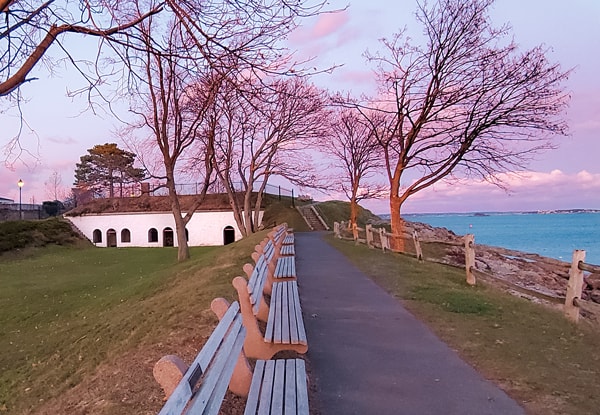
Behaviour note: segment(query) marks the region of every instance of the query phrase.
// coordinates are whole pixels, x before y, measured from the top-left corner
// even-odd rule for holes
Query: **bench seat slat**
[[[290,328],[290,339],[291,343],[295,344],[299,344],[298,326],[296,310],[299,300],[294,299],[294,292],[293,288],[294,284],[286,284],[288,291],[288,297],[292,299],[289,303],[288,312],[288,316]]]
[[[284,362],[286,363],[285,384],[285,400],[284,415],[296,415],[297,407],[297,401],[296,366],[296,359],[288,359]]]
[[[275,361],[274,385],[276,385],[272,392],[271,409],[270,415],[282,415],[283,413],[285,385],[285,360],[280,359]]]
[[[295,305],[295,321],[297,322],[298,338],[299,343],[303,344],[307,344],[307,339],[303,321],[302,311],[300,305],[300,301],[297,282],[295,281],[290,281],[294,284],[291,284],[293,300],[293,304]]]
[[[295,255],[295,249],[293,244],[288,244],[290,245],[282,245],[280,249],[280,255],[283,256],[290,256]]]
[[[257,360],[256,363],[246,404],[244,415],[255,415],[257,410],[262,383],[264,375],[264,370],[266,362],[265,360]]]
[[[277,262],[274,274],[274,278],[289,278],[296,277],[295,262],[295,256],[284,256],[277,259]]]
[[[308,391],[305,364],[303,359],[280,359],[276,360],[257,360],[244,415],[309,415]]]
[[[269,308],[269,313],[266,326],[264,338],[265,342],[272,342],[274,330],[275,330],[276,313],[276,309],[277,305],[276,294],[278,289],[278,284],[273,284],[270,307]]]
[[[290,303],[289,290],[288,291],[289,284],[285,284],[280,287],[281,295],[281,313],[279,317],[281,321],[281,334],[280,338],[282,343],[290,343],[291,339],[290,328],[290,315],[289,310],[291,305],[293,307]]]
[[[299,415],[309,415],[309,406],[307,384],[306,371],[305,364],[304,360],[300,359],[295,359],[296,369],[296,380],[297,402],[297,409],[296,413]]]
[[[289,344],[306,344],[307,342],[298,290],[296,281],[283,281],[274,283],[272,293],[268,319],[264,337],[265,342]]]
[[[258,410],[258,415],[269,415],[270,411],[272,396],[273,391],[275,386],[274,383],[274,379],[275,361],[271,360],[266,361],[265,369],[263,377],[263,382],[261,390],[259,407]]]

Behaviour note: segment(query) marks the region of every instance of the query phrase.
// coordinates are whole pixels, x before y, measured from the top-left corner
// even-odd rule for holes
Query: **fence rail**
[[[556,296],[527,288],[477,268],[474,236],[470,234],[465,235],[462,243],[456,241],[430,240],[421,239],[416,230],[411,234],[392,234],[384,228],[375,228],[368,224],[365,228],[360,228],[355,225],[351,228],[344,222],[334,224],[334,235],[341,239],[353,240],[357,243],[364,243],[371,248],[380,248],[383,252],[390,251],[397,252],[414,256],[421,261],[425,260],[421,244],[436,244],[464,248],[464,266],[467,284],[476,285],[478,278],[518,293],[544,301],[551,304],[562,304],[565,316],[574,322],[578,322],[581,315],[600,323],[600,304],[582,299],[584,280],[584,272],[595,274],[600,274],[600,266],[583,262],[585,258],[585,250],[575,250],[569,272],[569,277],[565,296]],[[413,242],[412,250],[407,249],[405,245],[402,249],[395,248],[400,245],[395,242],[400,239]],[[428,261],[437,262],[449,265],[445,262],[428,257]]]

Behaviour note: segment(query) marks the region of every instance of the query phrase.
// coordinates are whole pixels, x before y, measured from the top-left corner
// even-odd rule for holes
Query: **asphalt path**
[[[409,415],[500,415],[525,414],[524,410],[500,389],[485,379],[403,307],[401,303],[377,285],[348,261],[345,256],[325,242],[319,232],[295,232],[296,265],[300,295],[309,345],[308,358],[311,370],[311,380],[316,386],[316,401],[310,405],[319,409],[323,415],[350,414]]]

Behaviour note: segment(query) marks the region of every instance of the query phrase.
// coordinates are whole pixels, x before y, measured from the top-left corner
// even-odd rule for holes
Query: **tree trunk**
[[[178,213],[176,213],[173,210],[175,222],[178,247],[178,261],[180,262],[189,259],[190,255],[188,243],[185,230],[185,222],[181,214],[180,209]]]
[[[401,218],[400,211],[403,201],[403,200],[400,196],[391,194],[390,197],[390,206],[391,228],[392,234],[399,235],[392,239],[392,244],[391,248],[398,251],[403,252],[405,251],[405,243],[404,239],[405,225],[404,220]]]
[[[178,251],[178,262],[184,261],[190,258],[190,254],[185,231],[186,222],[183,218],[178,196],[175,188],[175,184],[173,174],[169,174],[169,169],[168,168],[167,179],[167,187],[169,191],[169,197],[171,205],[171,209],[173,214],[176,228],[175,230],[177,239]]]
[[[249,235],[254,233],[255,229],[253,221],[252,208],[251,200],[252,194],[252,188],[247,188],[244,197],[244,223],[246,230],[246,234]]]
[[[357,222],[358,212],[358,203],[355,195],[352,195],[350,202],[350,226],[352,226],[356,224],[358,226]]]

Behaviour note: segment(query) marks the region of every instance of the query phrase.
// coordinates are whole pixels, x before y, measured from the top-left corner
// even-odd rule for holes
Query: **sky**
[[[543,44],[551,49],[548,54],[549,61],[559,62],[563,69],[575,68],[566,86],[572,97],[566,117],[570,127],[570,136],[557,138],[558,149],[546,152],[528,166],[527,171],[509,172],[504,176],[507,190],[476,180],[450,184],[440,183],[411,197],[403,208],[403,213],[545,210],[583,208],[600,209],[600,86],[597,75],[600,64],[600,2],[596,0],[575,0],[568,2],[556,0],[497,0],[491,12],[491,20],[496,26],[509,22],[516,42],[524,49]],[[85,98],[67,98],[66,92],[82,85],[82,80],[72,71],[59,68],[50,77],[45,67],[35,71],[39,80],[28,83],[22,90],[28,102],[21,106],[27,123],[20,139],[26,151],[16,162],[5,152],[4,157],[10,162],[0,165],[0,197],[19,200],[18,180],[23,179],[22,203],[37,203],[54,198],[52,188],[46,184],[54,172],[58,173],[64,188],[72,187],[75,164],[93,145],[120,141],[116,133],[119,124],[99,108],[95,114],[89,110]],[[346,91],[356,95],[374,92],[373,75],[363,56],[364,51],[376,52],[381,49],[379,39],[389,37],[405,26],[417,39],[420,31],[414,17],[416,2],[412,0],[389,0],[353,1],[329,0],[329,8],[334,9],[349,8],[342,12],[322,15],[306,21],[287,40],[298,58],[313,58],[310,65],[320,68],[341,64],[331,75],[320,75],[314,78],[314,83],[333,91]],[[0,112],[0,145],[4,145],[15,134],[18,119],[14,113]],[[388,213],[388,203],[385,199],[361,203],[376,213]],[[78,39],[71,44],[76,51],[84,56],[90,45]],[[296,189],[300,193],[311,193],[310,189]],[[332,194],[327,197],[344,199],[341,195]],[[314,194],[317,199],[324,199],[323,195]]]

